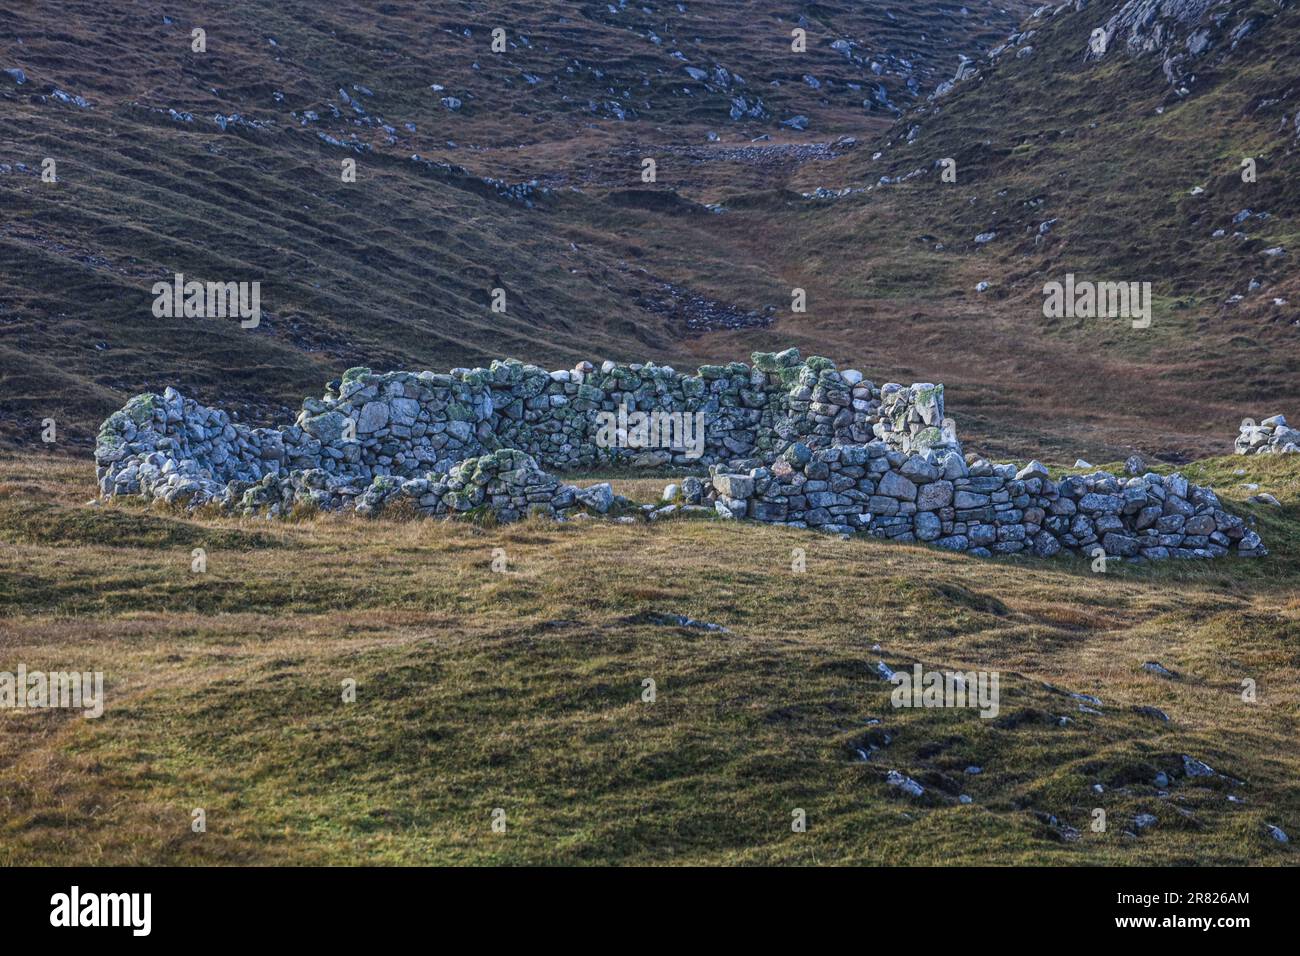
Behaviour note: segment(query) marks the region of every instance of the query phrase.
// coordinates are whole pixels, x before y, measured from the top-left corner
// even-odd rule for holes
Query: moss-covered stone
[[[776,354],[775,358],[778,366],[785,368],[791,368],[801,364],[801,354],[798,348],[792,347]]]
[[[145,393],[133,397],[122,410],[138,427],[143,427],[152,421],[155,409],[159,400],[158,395],[151,393]]]

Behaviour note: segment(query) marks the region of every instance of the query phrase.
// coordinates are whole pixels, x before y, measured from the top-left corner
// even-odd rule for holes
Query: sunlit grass
[[[1300,758],[1294,748],[1300,605],[1296,590],[1297,465],[1277,460],[1226,459],[1197,465],[1203,476],[1257,482],[1286,505],[1260,521],[1275,558],[1092,573],[1086,561],[991,560],[744,523],[678,519],[648,524],[526,522],[509,527],[320,516],[294,523],[204,518],[116,503],[94,505],[85,463],[32,456],[0,462],[0,668],[104,670],[106,715],[93,721],[62,711],[0,712],[0,863],[240,863],[1289,863],[1292,853],[1262,835],[1264,823],[1300,830]],[[895,710],[876,661],[1001,672],[1001,716],[989,722],[969,711]],[[1186,752],[1245,783],[1178,779],[1162,799],[1150,781],[1179,767]],[[923,783],[924,799],[903,798],[883,782],[893,768]],[[619,492],[651,500],[664,480],[614,477]],[[656,614],[680,614],[729,629],[716,632],[658,624]],[[1160,825],[1133,839],[1122,834],[1139,812],[1156,813]],[[1085,714],[1062,690],[1100,696],[1102,716]],[[1108,833],[1088,830],[1094,807],[1107,809]],[[1167,681],[1141,669],[1151,659],[1179,674]],[[1256,681],[1258,704],[1241,702],[1241,680]],[[207,572],[191,572],[193,548],[206,549]],[[1067,843],[1047,815],[1083,832]],[[207,833],[190,830],[193,809],[206,810]],[[806,810],[808,832],[791,832],[793,810]],[[805,550],[807,572],[791,571],[792,549]],[[1173,718],[1166,724],[1133,709],[1156,706]],[[506,810],[506,833],[492,832],[493,809]],[[491,570],[495,548],[505,549],[506,572]],[[356,703],[342,702],[345,680],[356,681]],[[855,752],[870,742],[880,747],[866,763]],[[642,702],[646,679],[655,681],[656,701]]]

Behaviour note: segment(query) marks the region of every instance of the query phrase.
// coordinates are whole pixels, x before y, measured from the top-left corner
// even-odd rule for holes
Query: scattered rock
[[[1288,426],[1286,418],[1281,415],[1275,415],[1262,421],[1257,425],[1249,419],[1242,423],[1234,445],[1237,454],[1293,454],[1300,453],[1300,430]]]
[[[1275,507],[1281,508],[1282,504],[1276,497],[1268,493],[1261,493],[1250,496],[1247,500],[1249,503],[1258,504],[1266,504]]]
[[[614,501],[614,496],[611,485],[607,483],[600,483],[579,491],[575,494],[578,502],[601,514],[605,514],[612,508]]]
[[[915,798],[922,797],[925,792],[923,787],[914,780],[894,770],[889,770],[886,779],[887,784]]]
[[[1165,712],[1158,708],[1151,706],[1134,706],[1134,712],[1140,715],[1150,717],[1165,722],[1169,722],[1170,718]]]
[[[1204,777],[1215,776],[1216,772],[1207,764],[1188,755],[1182,755],[1183,766],[1185,774],[1189,777]]]
[[[652,616],[652,620],[656,623],[664,625],[696,629],[718,633],[730,633],[729,629],[721,625],[695,620],[685,615],[675,614],[657,614]]]

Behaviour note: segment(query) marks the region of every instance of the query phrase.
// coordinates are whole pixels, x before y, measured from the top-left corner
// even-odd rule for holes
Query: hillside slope
[[[66,438],[84,442],[104,415],[135,391],[170,384],[267,418],[350,366],[445,367],[509,354],[555,365],[581,358],[670,359],[686,350],[688,338],[725,320],[753,324],[789,294],[765,270],[708,228],[711,215],[698,203],[721,184],[767,187],[804,162],[829,155],[824,144],[849,129],[879,128],[950,72],[956,49],[976,53],[1006,31],[1027,4],[929,3],[896,12],[883,3],[653,4],[424,4],[194,3],[180,11],[152,3],[114,11],[92,2],[0,5],[0,195],[6,212],[0,224],[1,438],[30,444],[46,416],[63,423]],[[264,315],[253,331],[222,322],[154,318],[149,287],[178,273],[200,281],[261,281]],[[650,189],[640,181],[641,159],[659,156],[662,176]],[[807,53],[789,50],[794,28],[807,30]],[[505,313],[488,308],[495,288],[506,291]],[[55,159],[56,183],[41,180],[44,159]],[[357,163],[356,183],[342,182],[344,160]],[[495,28],[505,30],[503,52],[491,49]],[[204,29],[204,52],[192,49],[195,27]]]
[[[1084,443],[1104,428],[1110,441],[1178,455],[1222,450],[1240,418],[1295,408],[1300,398],[1300,284],[1294,262],[1300,251],[1300,190],[1296,186],[1300,148],[1300,7],[1291,2],[1174,0],[1164,3],[1112,0],[1045,7],[957,84],[902,117],[885,138],[795,177],[796,189],[854,189],[842,198],[791,206],[781,228],[797,237],[787,258],[834,308],[815,317],[806,334],[845,349],[866,334],[888,365],[912,360],[968,398],[958,406],[1046,433],[1070,430]],[[1045,318],[1043,287],[1070,274],[1089,281],[1152,282],[1152,325],[1141,330],[1120,319]],[[1107,38],[1104,56],[1089,45],[1097,29]],[[945,181],[943,159],[955,160],[956,182]],[[1254,179],[1244,179],[1243,159],[1253,160]]]
[[[349,366],[443,368],[509,355],[557,367],[582,359],[656,360],[686,366],[795,345],[887,380],[944,381],[964,436],[985,453],[1119,458],[1134,450],[1172,460],[1227,451],[1240,419],[1292,412],[1300,401],[1296,306],[1298,9],[1292,0],[1110,0],[1029,11],[1029,4],[765,4],[741,18],[732,4],[551,5],[532,13],[441,3],[407,11],[378,3],[322,12],[307,4],[198,5],[185,19],[158,8],[109,19],[94,4],[66,2],[9,10],[0,50],[0,85],[0,259],[1,441],[32,444],[47,416],[83,448],[99,421],[134,392],[169,385],[265,422],[282,416]],[[206,281],[259,280],[265,285],[261,326],[152,316],[150,286],[179,272]],[[1093,281],[1152,282],[1152,324],[1138,331],[1124,321],[1044,318],[1042,289],[1070,275]],[[189,29],[205,22],[207,53],[192,53]],[[45,156],[58,159],[58,184],[40,181]],[[794,28],[807,30],[807,53],[790,52]],[[343,161],[357,162],[357,182],[341,182]],[[506,31],[504,52],[490,50],[496,24]],[[806,292],[807,312],[791,311],[794,289]],[[942,180],[942,159],[955,161],[956,183]],[[504,290],[505,312],[492,311],[492,289]],[[646,159],[656,162],[655,182],[641,181]]]

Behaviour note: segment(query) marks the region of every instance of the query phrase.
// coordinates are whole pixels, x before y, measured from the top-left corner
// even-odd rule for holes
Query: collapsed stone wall
[[[101,493],[276,517],[302,507],[372,515],[398,501],[427,516],[489,512],[506,522],[534,513],[562,517],[578,509],[603,514],[627,505],[605,483],[584,490],[564,483],[545,469],[580,469],[616,462],[650,466],[710,467],[710,479],[682,481],[687,509],[840,532],[864,532],[903,541],[925,541],[975,554],[1087,552],[1099,544],[1111,556],[1136,558],[1252,556],[1266,553],[1257,535],[1221,508],[1212,491],[1189,485],[1181,476],[1118,478],[1102,473],[1053,483],[1037,462],[1024,469],[964,459],[944,406],[943,385],[874,385],[855,370],[839,371],[827,358],[803,358],[793,349],[684,375],[666,366],[579,363],[573,370],[550,372],[509,359],[474,370],[376,373],[352,368],[319,399],[306,399],[293,426],[252,429],[171,389],[136,397],[102,424],[95,456]],[[704,439],[695,446],[643,447],[629,434],[628,415],[658,412],[701,416]]]
[[[173,389],[136,397],[101,426],[96,449],[101,492],[190,501],[234,501],[226,486],[287,479],[295,473],[320,470],[335,484],[368,486],[375,478],[444,475],[458,462],[506,448],[524,452],[544,468],[566,471],[622,461],[633,465],[699,467],[720,462],[770,462],[795,440],[816,448],[879,439],[905,451],[938,446],[958,448],[951,427],[944,429],[943,385],[876,386],[854,370],[838,371],[829,360],[789,351],[753,354],[754,365],[703,366],[696,375],[683,375],[666,366],[579,363],[574,369],[550,372],[512,360],[494,362],[486,369],[376,374],[365,368],[352,368],[319,399],[306,399],[294,425],[283,428],[247,428],[223,412],[185,398]],[[638,447],[638,436],[625,429],[602,441],[601,423],[620,416],[665,413],[703,416],[703,440],[694,446]]]
[[[816,450],[795,443],[773,464],[740,474],[714,473],[700,495],[725,516],[845,533],[863,532],[897,541],[926,543],[979,556],[1028,552],[1047,558],[1064,550],[1093,557],[1098,547],[1109,557],[1154,560],[1172,558],[1253,557],[1267,554],[1260,537],[1238,517],[1225,511],[1213,490],[1190,484],[1183,476],[1148,473],[1124,479],[1105,472],[1053,481],[1043,465],[1033,461],[1023,468],[977,460],[968,463],[956,452],[931,450],[907,455],[880,442]]]
[[[1289,427],[1284,415],[1276,415],[1261,421],[1258,425],[1249,420],[1243,422],[1235,442],[1235,453],[1240,454],[1300,454],[1300,429]]]

